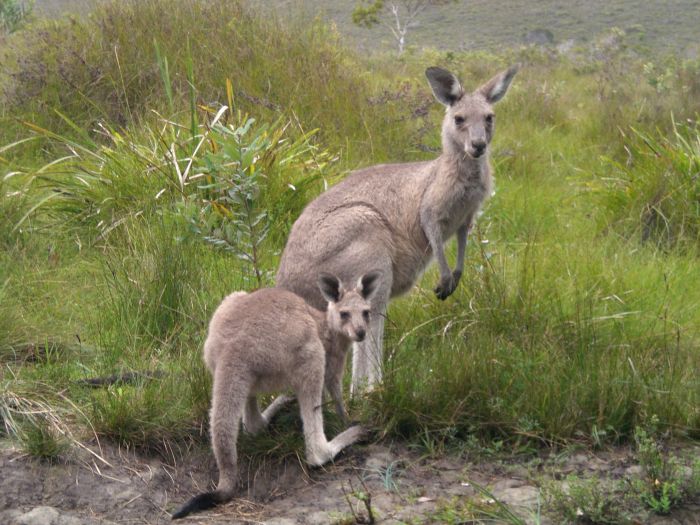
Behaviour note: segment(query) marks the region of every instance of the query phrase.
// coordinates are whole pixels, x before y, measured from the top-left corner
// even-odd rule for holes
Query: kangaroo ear
[[[464,95],[464,91],[459,81],[455,75],[444,69],[437,67],[428,67],[425,72],[427,78],[430,84],[432,90],[437,100],[447,106],[451,106],[456,102]]]
[[[490,104],[496,103],[503,98],[509,87],[513,78],[520,68],[519,64],[517,64],[512,66],[508,69],[498,74],[478,89],[477,91],[483,95]]]
[[[358,281],[357,288],[358,292],[362,295],[363,299],[368,300],[376,293],[379,284],[380,272],[376,271],[373,271],[362,276]]]
[[[342,293],[342,286],[338,278],[333,275],[325,273],[321,273],[318,281],[318,285],[322,295],[328,302],[337,303],[339,300]]]

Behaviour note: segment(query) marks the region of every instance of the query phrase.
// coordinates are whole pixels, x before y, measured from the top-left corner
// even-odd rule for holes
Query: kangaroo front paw
[[[439,282],[434,291],[438,299],[444,300],[452,294],[456,288],[458,280],[459,279],[455,279],[454,274],[449,275],[441,278]]]

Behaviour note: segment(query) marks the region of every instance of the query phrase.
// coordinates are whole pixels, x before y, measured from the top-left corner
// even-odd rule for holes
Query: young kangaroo
[[[333,273],[346,282],[352,282],[369,269],[378,269],[383,275],[382,283],[372,299],[373,315],[368,340],[354,344],[352,388],[354,392],[365,386],[371,387],[381,379],[382,346],[384,315],[390,298],[408,292],[434,255],[440,270],[440,279],[434,291],[441,301],[453,293],[461,277],[465,255],[466,239],[480,208],[492,192],[492,179],[488,146],[493,136],[495,122],[493,105],[504,96],[518,68],[514,66],[496,76],[472,93],[467,93],[453,74],[438,67],[427,68],[426,75],[435,96],[447,109],[442,126],[442,154],[433,161],[374,166],[355,172],[311,202],[294,224],[282,256],[277,276],[277,286],[291,290],[319,309],[324,308],[324,298],[311,283],[312,277],[322,271]],[[443,244],[455,233],[457,238],[457,260],[454,272],[449,268]]]
[[[359,278],[354,289],[346,289],[336,277],[323,273],[318,280],[319,292],[326,302],[326,312],[312,308],[300,297],[286,290],[275,288],[262,289],[252,293],[239,292],[228,295],[214,313],[204,347],[204,360],[213,377],[213,391],[210,421],[212,444],[219,472],[218,489],[194,497],[171,517],[176,520],[194,512],[211,508],[232,498],[237,484],[237,438],[241,417],[246,431],[255,433],[263,429],[289,398],[281,395],[260,414],[256,398],[257,393],[275,391],[289,387],[295,392],[300,406],[306,446],[306,459],[312,466],[319,466],[333,459],[340,451],[358,440],[364,431],[358,425],[349,428],[328,442],[324,432],[321,406],[324,384],[334,401],[338,413],[347,423],[347,417],[342,398],[342,379],[346,356],[350,341],[360,342],[365,338],[370,320],[371,300],[379,286],[379,272],[370,272]]]

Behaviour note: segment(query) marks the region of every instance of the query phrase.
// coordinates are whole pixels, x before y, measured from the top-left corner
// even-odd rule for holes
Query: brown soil
[[[426,459],[402,445],[375,444],[354,447],[328,468],[308,469],[297,459],[282,462],[243,466],[241,476],[244,489],[240,498],[225,506],[187,518],[179,523],[263,523],[275,525],[349,523],[352,512],[344,493],[360,489],[362,478],[372,496],[372,506],[378,523],[440,523],[434,511],[462,498],[485,499],[473,489],[474,482],[488,487],[496,498],[510,505],[530,524],[536,521],[539,496],[538,480],[545,474],[559,479],[569,473],[597,472],[620,477],[634,475],[636,468],[628,450],[614,450],[598,454],[589,452],[547,457],[526,462],[470,460],[451,457]],[[170,522],[170,513],[195,494],[210,487],[216,473],[215,464],[207,450],[191,454],[187,462],[165,461],[112,447],[90,447],[95,455],[83,450],[61,463],[49,464],[31,459],[6,442],[0,450],[0,523],[28,525],[81,525],[93,523],[153,524]],[[689,507],[669,518],[658,518],[648,523],[700,525],[700,507]],[[355,513],[366,516],[363,505],[350,495]],[[543,518],[539,523],[554,523]]]

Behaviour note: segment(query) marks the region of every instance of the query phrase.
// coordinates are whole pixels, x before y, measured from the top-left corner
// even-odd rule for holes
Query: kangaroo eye
[[[488,114],[485,119],[488,124],[492,123],[494,119],[494,115],[492,114]]]
[[[465,122],[465,118],[461,116],[455,116],[454,119],[455,123],[457,126],[461,126]]]
[[[350,313],[346,311],[341,311],[340,313],[340,317],[342,321],[348,321],[350,318]]]
[[[368,310],[364,310],[362,313],[363,318],[366,320],[368,320],[370,316],[370,311]]]

